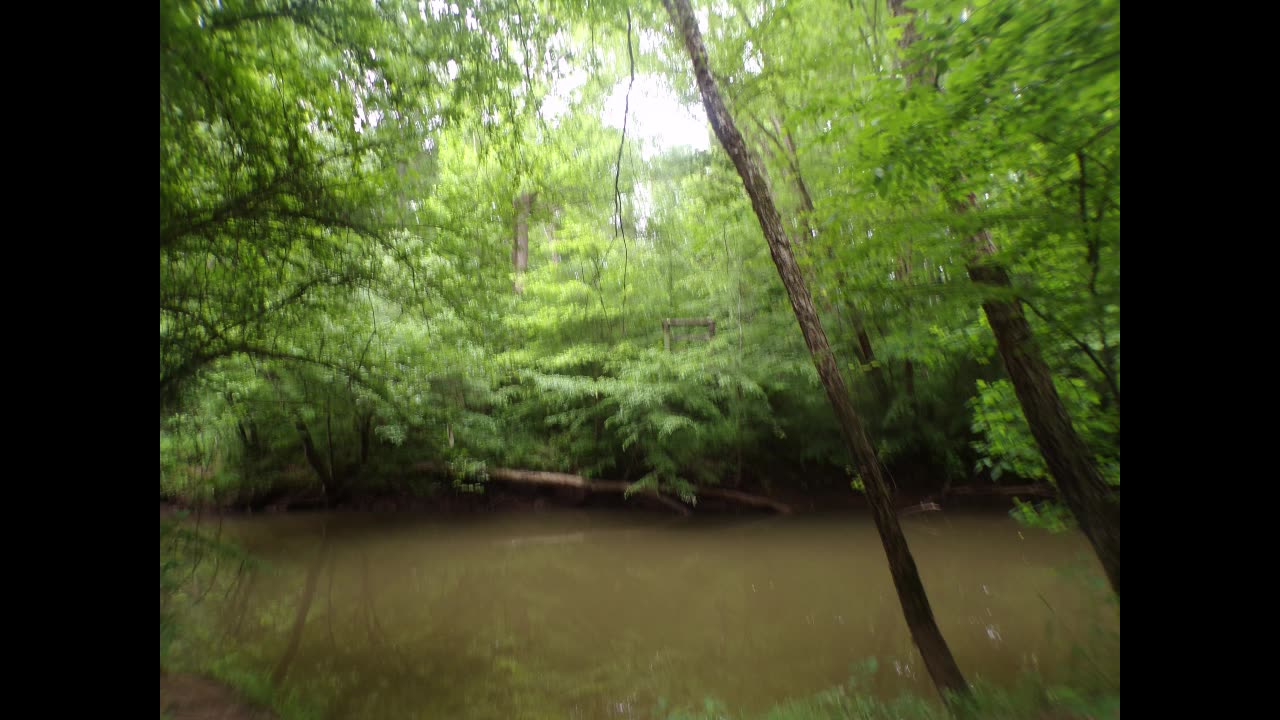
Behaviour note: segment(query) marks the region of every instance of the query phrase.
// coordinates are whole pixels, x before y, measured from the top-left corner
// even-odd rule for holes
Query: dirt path
[[[269,711],[246,702],[237,693],[226,686],[209,679],[192,675],[178,674],[163,674],[160,679],[160,710],[162,718],[174,720],[275,720],[275,716]]]

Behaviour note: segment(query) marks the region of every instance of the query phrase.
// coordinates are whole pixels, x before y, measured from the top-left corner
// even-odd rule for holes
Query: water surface
[[[190,631],[177,650],[188,659],[214,659],[276,679],[283,690],[337,718],[647,718],[660,705],[700,705],[709,695],[747,713],[844,683],[854,675],[864,690],[889,698],[906,691],[932,696],[933,690],[907,633],[875,529],[868,515],[807,516],[754,519],[673,520],[639,513],[554,511],[540,514],[498,514],[456,519],[400,514],[313,514],[225,519],[220,530],[262,561],[255,569],[224,563],[217,583],[185,617]],[[1107,598],[1097,564],[1079,533],[1058,535],[1022,528],[1002,513],[933,513],[904,519],[904,525],[941,628],[968,678],[1010,683],[1029,669],[1057,682],[1118,681],[1118,610]]]

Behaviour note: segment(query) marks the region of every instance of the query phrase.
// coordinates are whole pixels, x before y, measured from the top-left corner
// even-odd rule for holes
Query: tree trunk
[[[358,426],[360,437],[360,467],[367,465],[372,443],[372,427],[373,413],[366,413],[361,418]]]
[[[522,193],[514,200],[515,214],[515,235],[513,241],[512,257],[514,269],[517,276],[515,283],[515,291],[521,294],[523,287],[520,277],[528,267],[528,226],[532,207],[533,197],[530,193]]]
[[[739,173],[759,221],[830,402],[840,424],[846,444],[858,465],[908,627],[935,684],[946,700],[969,693],[968,686],[937,625],[915,563],[898,520],[876,453],[851,403],[845,384],[791,249],[784,227],[756,157],[752,156],[723,101],[709,69],[708,58],[689,0],[662,0],[691,57],[697,81],[711,125]]]
[[[1120,596],[1120,506],[1096,466],[1092,453],[1074,428],[1054,384],[1052,374],[1035,343],[1019,300],[987,300],[982,306],[997,342],[999,351],[1033,436],[1065,502],[1093,547],[1116,595]],[[969,276],[977,284],[1004,289],[1012,286],[1007,272],[1001,265],[975,262],[969,266]],[[979,243],[980,253],[987,254],[989,243]]]
[[[936,88],[938,79],[937,71],[932,63],[923,63],[912,71],[904,72],[908,91],[915,84],[922,80]],[[904,54],[919,36],[914,24],[914,17],[905,26],[903,34],[898,43],[901,53],[897,59],[898,69],[902,69],[906,66]],[[892,15],[896,17],[906,15],[915,16],[916,10],[905,7],[905,0],[887,0],[888,7]]]
[[[332,414],[329,399],[326,399],[326,441],[328,456],[328,465],[331,484],[335,482],[340,475],[336,460],[333,440],[332,423]]]
[[[305,458],[316,474],[321,483],[322,489],[327,502],[329,498],[329,492],[332,481],[332,475],[323,458],[317,449],[308,427],[302,417],[298,415],[295,419],[295,427],[299,434],[303,445]]]
[[[858,358],[861,364],[868,367],[865,371],[869,376],[875,387],[881,403],[886,407],[891,397],[891,391],[881,367],[877,362],[873,347],[860,317],[860,312],[849,303],[849,307],[854,314],[854,325],[857,336],[859,353]]]
[[[999,351],[1031,431],[1064,500],[1092,545],[1116,594],[1120,596],[1120,507],[1097,469],[1092,453],[1075,430],[1053,383],[1052,374],[1033,338],[1019,300],[991,299],[983,302],[983,309],[997,341]],[[973,236],[974,258],[968,268],[969,278],[977,284],[1004,289],[1012,287],[1008,274],[1003,265],[984,261],[996,251],[990,233],[984,230]],[[936,68],[920,66],[906,76],[908,87],[923,76],[937,87]],[[908,25],[899,44],[904,52],[917,37],[913,20]],[[895,17],[916,12],[904,6],[904,0],[888,0],[889,9]],[[957,212],[966,212],[977,205],[977,196],[971,193],[966,202],[957,203]]]
[[[855,349],[855,355],[871,380],[881,403],[887,407],[891,397],[891,390],[876,358],[873,347],[864,325],[862,314],[849,298],[844,271],[836,270],[836,279],[842,303],[853,327],[858,343]],[[807,234],[806,242],[817,237],[817,231],[812,222],[815,207],[801,172],[795,143],[790,133],[774,116],[771,120],[775,130],[777,141],[785,155],[794,183],[801,197],[802,220]],[[832,250],[829,245],[826,252],[827,262],[833,262]],[[823,310],[830,311],[829,303]]]

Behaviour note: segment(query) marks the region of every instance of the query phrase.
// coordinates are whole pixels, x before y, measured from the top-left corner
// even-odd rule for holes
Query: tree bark
[[[1053,382],[1052,374],[1031,334],[1031,330],[1018,300],[992,300],[984,301],[982,306],[998,345],[998,349],[1032,434],[1065,502],[1093,547],[1115,593],[1120,597],[1120,504],[1098,470],[1092,453],[1074,428]],[[976,261],[969,266],[969,276],[976,284],[1004,289],[1012,286],[1007,272],[1000,264],[986,264]],[[979,242],[979,255],[989,253],[990,242]]]
[[[845,441],[859,468],[904,614],[913,639],[937,688],[948,701],[969,693],[969,687],[939,629],[892,502],[876,453],[850,400],[845,384],[790,246],[783,224],[757,159],[753,157],[723,101],[709,67],[707,55],[689,0],[662,0],[689,53],[707,114],[715,133],[732,160],[747,191],[830,402],[841,427]]]

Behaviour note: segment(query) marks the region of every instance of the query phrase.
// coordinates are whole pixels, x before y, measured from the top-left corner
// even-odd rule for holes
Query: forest
[[[160,571],[161,717],[197,717],[219,702],[230,717],[345,718],[1074,718],[1119,716],[1120,220],[1119,2],[1115,0],[425,0],[160,0]]]

